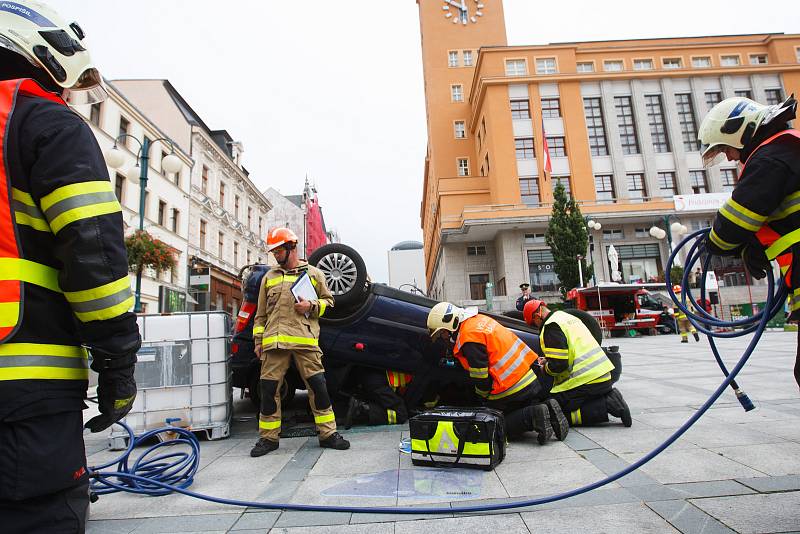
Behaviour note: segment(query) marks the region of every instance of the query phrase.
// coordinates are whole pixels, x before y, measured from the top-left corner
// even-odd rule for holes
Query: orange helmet
[[[267,247],[269,252],[289,242],[298,243],[298,238],[292,230],[284,227],[277,227],[269,230],[267,237]]]
[[[672,289],[675,294],[678,294],[682,292],[682,286],[678,284],[674,284]]]
[[[523,311],[523,315],[524,319],[527,324],[532,325],[533,323],[533,317],[536,312],[545,304],[542,300],[532,299],[527,301],[524,307]]]

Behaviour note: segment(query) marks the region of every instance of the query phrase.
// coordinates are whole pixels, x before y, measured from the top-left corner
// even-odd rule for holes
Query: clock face
[[[443,4],[442,9],[446,18],[454,24],[460,24],[465,27],[470,23],[476,24],[483,15],[484,7],[484,0],[443,0]]]

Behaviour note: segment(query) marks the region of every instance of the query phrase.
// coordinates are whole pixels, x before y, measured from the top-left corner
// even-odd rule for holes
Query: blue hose
[[[192,480],[197,468],[199,449],[196,438],[189,432],[181,429],[167,428],[151,431],[137,438],[129,427],[123,425],[130,436],[129,447],[120,459],[91,469],[95,487],[101,487],[101,492],[127,491],[149,495],[160,495],[175,492],[215,503],[264,509],[361,513],[412,514],[449,514],[455,512],[482,512],[517,508],[545,504],[573,497],[601,487],[628,475],[657,456],[684,434],[716,401],[728,387],[734,384],[734,379],[747,362],[765,329],[768,321],[782,306],[786,295],[786,288],[782,285],[775,296],[775,281],[771,271],[767,272],[768,290],[766,308],[752,317],[734,321],[722,321],[702,310],[695,314],[686,307],[686,297],[692,298],[687,277],[688,272],[700,258],[697,242],[690,241],[709,232],[706,228],[690,235],[675,248],[667,263],[667,273],[678,251],[688,244],[692,243],[682,283],[684,290],[680,300],[674,294],[667,274],[667,287],[678,308],[684,311],[696,327],[707,335],[718,363],[726,377],[707,400],[689,419],[661,444],[637,461],[621,470],[593,483],[564,492],[543,497],[508,502],[452,507],[382,507],[313,505],[241,501],[205,495],[186,489]],[[193,450],[187,455],[163,455],[147,460],[142,460],[163,443],[150,448],[128,468],[128,457],[136,444],[162,431],[178,431],[182,438]],[[729,373],[719,356],[713,337],[737,337],[751,333],[755,334],[737,363]],[[710,326],[723,328],[744,327],[740,332],[714,332]],[[117,463],[118,471],[101,471]],[[178,471],[178,463],[188,469],[184,475]],[[703,267],[704,275],[710,261],[706,257]],[[164,461],[170,457],[178,458],[170,465]],[[701,288],[701,295],[705,295],[705,283]],[[119,479],[120,483],[112,482],[108,479]]]

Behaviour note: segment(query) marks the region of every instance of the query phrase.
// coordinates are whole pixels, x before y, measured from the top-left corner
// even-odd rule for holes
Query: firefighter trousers
[[[279,441],[281,426],[281,408],[280,387],[292,360],[306,386],[310,405],[321,441],[336,431],[335,417],[325,381],[324,370],[321,360],[322,354],[319,350],[301,350],[271,349],[264,352],[261,367],[260,381],[261,405],[259,420],[259,436],[274,442]]]
[[[385,371],[379,371],[369,369],[359,374],[360,385],[364,392],[365,399],[369,406],[369,425],[404,424],[408,419],[408,412],[404,400],[389,384]]]

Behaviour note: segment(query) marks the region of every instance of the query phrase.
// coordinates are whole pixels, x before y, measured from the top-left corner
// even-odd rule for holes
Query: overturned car
[[[317,249],[309,258],[309,263],[322,270],[336,305],[320,318],[320,343],[328,388],[332,398],[359,394],[359,368],[408,373],[414,377],[403,396],[407,407],[413,409],[419,406],[425,393],[435,386],[442,402],[456,404],[472,400],[472,388],[468,383],[468,375],[458,367],[444,343],[431,340],[427,326],[427,317],[430,310],[439,301],[369,281],[364,261],[353,248],[342,244],[330,244]],[[254,352],[252,329],[261,282],[269,267],[264,264],[249,265],[242,271],[243,302],[236,321],[231,347],[232,384],[246,392],[258,408],[260,363]],[[537,353],[541,354],[537,331],[519,319],[482,311],[510,329]],[[286,402],[293,397],[296,389],[304,389],[304,384],[296,370],[292,366],[282,385],[281,395]],[[600,327],[592,317],[578,309],[577,313],[600,341]],[[616,379],[621,368],[617,351],[605,350],[616,366]]]

